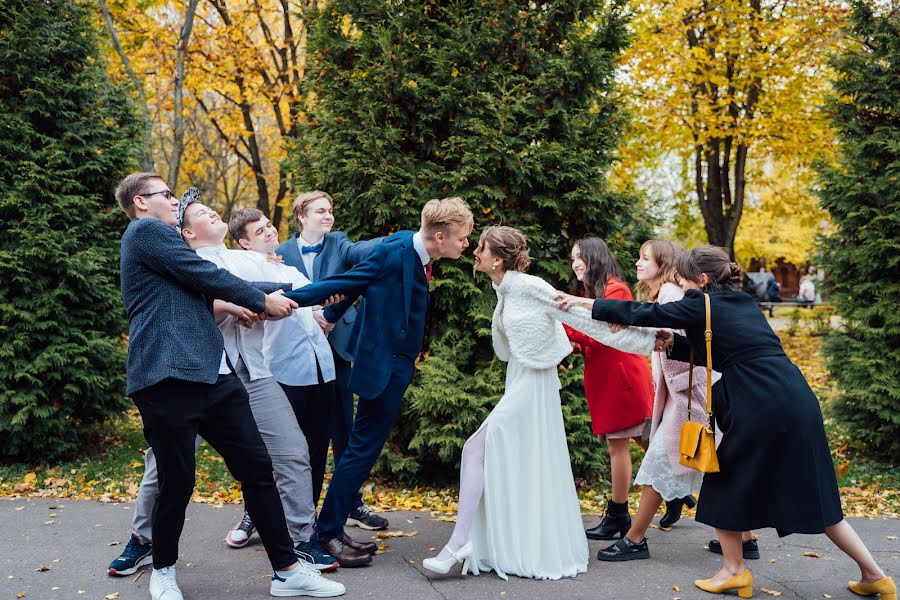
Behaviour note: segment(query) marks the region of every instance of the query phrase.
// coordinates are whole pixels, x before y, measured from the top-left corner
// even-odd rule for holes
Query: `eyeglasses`
[[[144,194],[139,194],[144,197],[148,198],[154,195],[161,194],[168,200],[172,199],[174,196],[171,191],[167,189],[168,190],[163,190],[155,192]]]

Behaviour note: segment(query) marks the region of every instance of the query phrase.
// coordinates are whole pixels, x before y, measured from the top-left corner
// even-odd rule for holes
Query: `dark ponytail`
[[[716,291],[726,289],[739,289],[743,276],[743,271],[739,265],[732,261],[725,250],[717,246],[703,245],[690,250],[682,252],[677,261],[677,271],[683,278],[699,284],[701,280],[701,274],[705,273],[708,278],[708,284],[704,287],[704,291]]]

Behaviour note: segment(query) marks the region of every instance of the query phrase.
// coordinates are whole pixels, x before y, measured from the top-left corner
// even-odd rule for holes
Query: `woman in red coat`
[[[651,417],[654,392],[647,357],[627,353],[608,347],[577,331],[564,326],[575,351],[585,355],[584,386],[594,434],[606,438],[611,468],[612,497],[608,504],[606,515],[598,526],[586,530],[587,538],[604,540],[623,535],[630,529],[631,521],[627,502],[632,476],[632,466],[629,448],[630,439],[640,442],[644,420]],[[572,250],[573,288],[576,295],[592,298],[631,300],[632,294],[628,286],[624,283],[620,267],[604,241],[597,237],[588,237],[576,242]]]

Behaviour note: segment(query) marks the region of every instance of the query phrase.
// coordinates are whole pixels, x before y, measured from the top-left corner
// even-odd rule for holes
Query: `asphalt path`
[[[492,573],[462,577],[458,568],[445,576],[433,576],[421,567],[421,560],[435,554],[448,538],[453,525],[424,512],[390,512],[391,531],[404,531],[408,536],[384,539],[387,546],[369,567],[340,570],[329,576],[347,587],[345,598],[438,600],[588,599],[663,600],[732,597],[707,594],[694,588],[693,579],[712,576],[722,559],[704,549],[713,532],[707,527],[685,518],[669,532],[649,530],[650,560],[600,564],[593,555],[611,542],[590,542],[591,558],[587,572],[573,579],[542,581],[512,577],[506,582]],[[0,499],[0,600],[22,597],[31,600],[148,600],[149,571],[120,579],[106,575],[107,564],[125,547],[133,504],[47,499]],[[271,574],[262,546],[256,537],[245,549],[233,550],[222,542],[226,532],[240,518],[240,507],[192,504],[188,509],[177,568],[179,584],[187,600],[267,599]],[[846,589],[847,580],[857,578],[856,566],[822,536],[794,535],[779,539],[772,529],[759,532],[762,559],[748,562],[755,579],[755,597],[810,600],[859,598]],[[900,519],[850,519],[888,574],[900,576]],[[357,539],[372,539],[375,535],[355,528],[348,530]],[[584,516],[587,527],[596,524],[597,516]]]

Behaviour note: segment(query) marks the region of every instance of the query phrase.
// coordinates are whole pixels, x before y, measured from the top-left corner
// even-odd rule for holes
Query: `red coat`
[[[654,393],[649,365],[646,357],[617,350],[602,344],[564,324],[569,340],[579,345],[585,357],[584,386],[594,434],[606,434],[622,430],[643,423],[644,419],[651,417]],[[627,286],[611,277],[604,291],[604,299],[632,300],[632,295]]]

